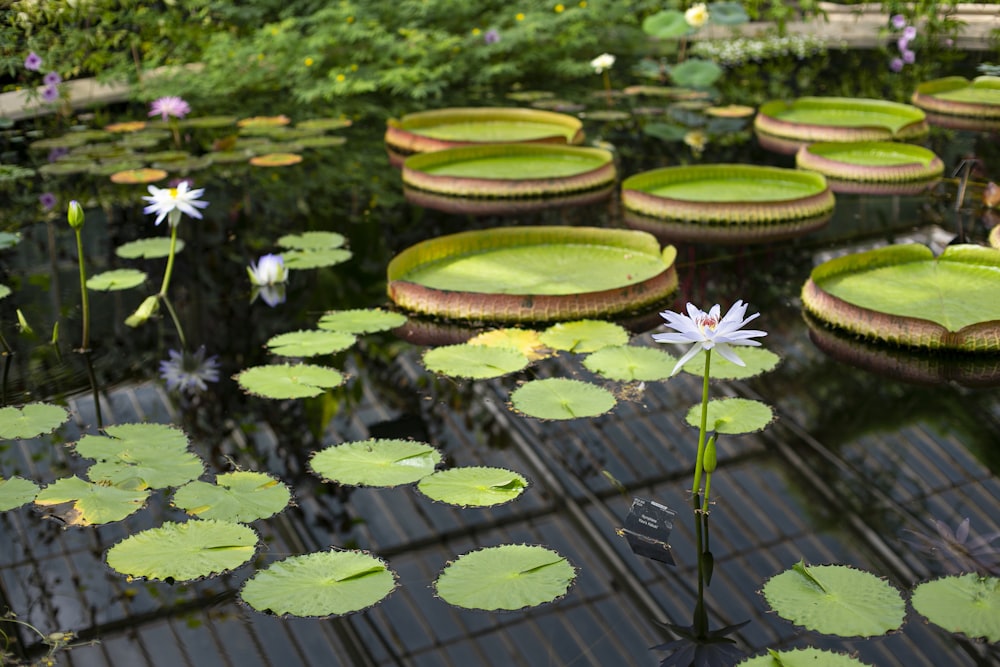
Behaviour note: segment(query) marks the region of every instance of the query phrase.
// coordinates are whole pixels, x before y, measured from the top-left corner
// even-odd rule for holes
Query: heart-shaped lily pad
[[[325,448],[315,453],[310,460],[309,465],[313,472],[325,480],[350,485],[388,487],[415,482],[432,473],[442,458],[440,452],[428,444],[411,440],[393,439],[371,439],[363,441],[349,442]]]
[[[358,309],[326,312],[317,323],[318,328],[333,331],[340,331],[357,334],[368,333],[393,329],[402,326],[408,320],[404,314],[377,308],[369,309]]]
[[[744,379],[751,378],[774,369],[780,361],[780,357],[774,353],[760,347],[741,346],[734,351],[745,365],[741,366],[731,362],[718,354],[712,356],[710,371],[710,377],[714,379]],[[695,376],[704,377],[705,353],[703,349],[684,365],[682,370]]]
[[[131,488],[128,483],[121,485],[89,482],[76,476],[57,480],[40,491],[33,502],[40,506],[57,508],[64,505],[66,509],[56,509],[55,513],[66,525],[83,526],[105,524],[121,520],[142,508],[149,496],[149,490]]]
[[[66,421],[70,414],[63,408],[55,405],[44,403],[29,403],[20,408],[11,406],[0,408],[0,438],[13,439],[29,439],[52,431]]]
[[[855,657],[845,654],[812,648],[781,651],[768,650],[768,654],[752,657],[738,663],[738,667],[870,667],[867,663],[863,663]]]
[[[595,320],[581,320],[556,324],[543,331],[540,335],[541,342],[553,349],[581,353],[594,352],[605,347],[626,345],[629,339],[629,333],[621,326],[610,322]]]
[[[528,416],[544,419],[569,419],[598,416],[607,412],[615,406],[616,400],[613,394],[602,387],[586,382],[564,378],[549,378],[526,382],[513,392],[509,398],[514,409]]]
[[[173,504],[191,515],[199,518],[244,523],[273,516],[285,508],[291,499],[291,493],[288,487],[277,479],[263,473],[250,471],[235,471],[218,475],[214,484],[196,480],[178,488],[173,497]]]
[[[0,512],[11,510],[33,501],[39,491],[39,487],[32,481],[19,477],[13,477],[8,479],[0,479]]]
[[[528,358],[516,349],[463,344],[457,344],[428,349],[422,357],[424,365],[431,371],[450,376],[477,379],[493,378],[522,370],[530,363]]]
[[[335,331],[304,330],[276,335],[267,341],[267,347],[275,354],[287,357],[309,357],[330,354],[344,350],[354,345],[357,339],[353,334]]]
[[[88,289],[100,291],[116,291],[130,289],[138,286],[144,283],[147,277],[145,272],[135,269],[116,269],[95,275],[87,279],[86,284]]]
[[[545,345],[541,340],[540,333],[536,330],[507,327],[483,332],[472,337],[466,342],[471,345],[480,345],[492,347],[510,348],[518,350],[531,361],[535,361],[550,356],[552,352]]]
[[[707,424],[708,430],[724,434],[744,434],[762,430],[774,420],[773,410],[763,402],[740,398],[728,398],[708,401]],[[690,408],[686,416],[687,423],[696,428],[700,428],[702,407],[700,403]]]
[[[346,238],[341,234],[335,232],[325,231],[309,231],[301,233],[284,235],[278,239],[277,243],[281,248],[296,249],[317,249],[338,248],[343,246],[346,242]]]
[[[973,573],[938,578],[920,584],[912,591],[911,602],[915,610],[933,623],[953,633],[962,633],[972,638],[985,637],[988,642],[1000,642],[1000,578],[983,576]]]
[[[587,369],[609,379],[626,382],[641,381],[656,381],[670,378],[677,359],[660,349],[630,345],[622,345],[603,348],[589,355],[584,359],[583,364]]]
[[[528,486],[528,480],[519,474],[502,468],[484,467],[462,467],[443,470],[422,478],[418,484],[418,490],[431,499],[464,507],[476,506],[480,507],[500,504],[512,501],[520,495]]]
[[[340,372],[333,369],[309,364],[284,364],[253,367],[245,370],[234,376],[239,385],[249,393],[266,398],[282,399],[301,398],[318,396],[328,389],[340,386],[346,379]]]
[[[169,237],[151,237],[126,243],[116,248],[115,252],[117,256],[127,259],[153,259],[165,257],[169,255],[171,242]],[[175,255],[180,253],[184,247],[184,241],[176,238],[174,249]]]
[[[188,439],[182,430],[164,424],[141,423],[109,426],[105,430],[106,435],[85,434],[73,447],[79,455],[97,461],[88,470],[88,477],[95,482],[109,482],[113,484],[134,484],[133,480],[141,480],[143,488],[163,488],[182,485],[200,476],[204,471],[204,464],[201,458],[188,450]]]
[[[283,253],[284,264],[290,269],[309,269],[333,266],[348,261],[352,256],[351,251],[341,248],[324,248],[320,249],[310,248],[308,249],[294,249]]]

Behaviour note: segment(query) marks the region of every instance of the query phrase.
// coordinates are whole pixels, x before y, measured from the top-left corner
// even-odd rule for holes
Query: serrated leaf
[[[911,599],[914,609],[933,623],[950,632],[963,634],[972,638],[984,637],[988,642],[1000,642],[1000,577],[984,577],[974,573],[958,575],[945,577],[922,583],[914,588]]]
[[[513,392],[509,398],[514,409],[528,416],[544,419],[569,419],[598,416],[611,410],[617,402],[613,394],[605,389],[591,383],[563,378],[550,378],[526,382]]]
[[[346,249],[337,248],[333,249],[298,249],[288,251],[282,254],[286,268],[291,269],[309,269],[333,266],[347,261],[352,257],[352,253]]]
[[[320,249],[341,248],[346,242],[346,238],[341,234],[335,232],[325,231],[309,231],[304,233],[284,235],[278,239],[277,244],[279,247],[291,249]]]
[[[407,318],[404,314],[376,308],[326,312],[320,319],[317,325],[319,329],[334,331],[341,331],[355,334],[359,334],[390,330],[406,324]]]
[[[707,427],[709,431],[716,431],[723,434],[744,434],[762,430],[774,420],[772,409],[767,405],[759,401],[739,398],[728,398],[708,401]],[[696,428],[700,428],[702,404],[696,404],[690,408],[686,416],[687,423]]]
[[[344,376],[334,369],[308,364],[286,364],[261,366],[246,369],[233,378],[249,393],[266,398],[281,399],[304,398],[320,395],[328,389],[340,386],[345,380]]]
[[[86,284],[87,288],[96,291],[119,291],[133,288],[143,284],[148,276],[145,272],[135,269],[117,269],[95,275],[87,279]]]
[[[628,382],[637,381],[653,381],[664,380],[670,377],[676,362],[676,358],[657,348],[624,345],[604,348],[587,356],[583,361],[583,365],[590,371],[612,380]]]
[[[519,351],[511,348],[502,348],[463,344],[456,344],[427,349],[422,356],[423,364],[433,372],[454,377],[477,379],[493,378],[522,370],[530,363],[529,359]]]
[[[417,487],[423,494],[434,500],[464,507],[474,506],[481,507],[500,504],[512,501],[520,495],[528,486],[528,481],[517,473],[502,468],[482,467],[462,467],[442,470],[422,478]]]
[[[388,487],[415,482],[432,473],[442,458],[440,452],[428,444],[416,441],[396,439],[371,439],[363,441],[349,442],[325,448],[315,453],[310,460],[309,465],[313,472],[325,480],[351,485]]]
[[[204,473],[204,462],[195,454],[188,450],[188,440],[183,431],[165,424],[140,423],[110,426],[105,429],[106,435],[85,435],[73,446],[80,456],[97,460],[86,472],[93,482],[108,481],[119,486],[131,479],[140,479],[150,488],[163,488],[183,485]]]
[[[738,667],[860,667],[869,665],[850,655],[813,648],[806,648],[782,651],[769,650],[767,654],[749,658],[738,663]]]
[[[140,509],[145,503],[149,494],[149,490],[137,490],[119,487],[114,485],[93,483],[74,476],[57,480],[40,491],[35,498],[35,504],[47,507],[63,505],[71,505],[71,509],[55,512],[67,525],[82,526],[104,524],[121,520]]]
[[[242,600],[252,608],[262,612],[303,617],[325,617],[359,611],[380,602],[396,588],[395,574],[379,559],[360,551],[328,551],[294,556],[274,563],[254,575],[243,587],[240,593]]]
[[[69,415],[65,409],[51,404],[43,403],[31,403],[19,408],[13,406],[0,408],[0,438],[13,439],[27,439],[51,432],[67,420]]]
[[[218,475],[214,484],[196,480],[178,488],[173,497],[173,505],[199,518],[245,523],[272,516],[283,510],[291,500],[291,493],[288,487],[275,478],[263,473],[248,471],[237,471]]]
[[[492,547],[464,554],[445,568],[434,583],[435,591],[445,602],[462,608],[491,610],[517,610],[550,602],[566,594],[576,575],[575,569],[566,559],[556,552],[541,546],[512,544]]]
[[[265,343],[272,353],[287,357],[309,357],[334,353],[348,348],[355,344],[357,340],[354,335],[346,332],[311,330],[304,330],[276,335]]]
[[[33,501],[39,491],[39,487],[32,481],[16,476],[8,479],[0,479],[0,512],[14,509]]]
[[[621,326],[610,322],[595,320],[581,320],[556,324],[543,331],[540,335],[540,340],[547,346],[553,349],[581,353],[594,352],[605,347],[626,345],[629,340],[629,333]]]
[[[527,357],[530,361],[534,361],[551,356],[551,351],[542,343],[539,331],[509,327],[482,332],[466,341],[469,345],[482,345],[490,347],[510,348],[518,350]]]
[[[170,237],[152,237],[129,242],[117,247],[115,252],[118,257],[129,259],[152,259],[168,257],[170,249]],[[184,247],[184,241],[176,238],[175,255],[180,253]]]

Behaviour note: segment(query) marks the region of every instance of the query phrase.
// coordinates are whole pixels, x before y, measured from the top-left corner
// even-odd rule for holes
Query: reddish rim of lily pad
[[[826,176],[830,189],[835,192],[877,194],[915,194],[932,187],[940,180],[944,171],[944,163],[934,152],[920,146],[896,142],[818,142],[802,146],[796,153],[796,166],[801,169],[817,172]],[[882,164],[866,163],[862,157],[866,154],[880,157]]]
[[[990,246],[999,250],[1000,250],[1000,224],[993,227],[990,231],[988,238],[988,242]]]
[[[148,168],[135,169],[120,171],[110,175],[110,180],[117,184],[143,184],[157,182],[167,177],[168,172],[162,169]]]
[[[961,76],[951,76],[924,82],[918,85],[911,98],[913,105],[930,112],[941,115],[966,117],[970,119],[991,120],[1000,121],[1000,103],[987,99],[975,100],[975,94],[978,90],[989,91],[994,99],[1000,100],[1000,77],[992,76],[980,76],[971,81]],[[955,93],[968,93],[958,99],[954,98]]]
[[[291,121],[286,115],[279,115],[277,116],[259,116],[251,117],[239,120],[236,124],[239,127],[262,127],[281,126],[288,125]]]
[[[294,165],[300,163],[303,159],[301,155],[290,153],[268,153],[250,158],[249,162],[251,165],[263,167],[282,167]]]
[[[412,204],[426,208],[454,214],[479,216],[494,215],[513,215],[539,211],[551,208],[567,208],[597,204],[610,199],[616,188],[614,182],[602,187],[577,193],[531,198],[500,198],[466,197],[438,194],[404,186],[403,190],[404,198]]]
[[[129,133],[138,131],[146,128],[147,124],[146,121],[127,121],[110,124],[104,127],[104,130],[115,133]]]
[[[797,238],[824,228],[832,217],[832,212],[827,213],[810,218],[802,218],[783,222],[763,224],[710,224],[693,221],[674,221],[640,214],[626,210],[623,216],[624,223],[630,228],[648,232],[665,242],[707,243],[725,245],[763,243]]]

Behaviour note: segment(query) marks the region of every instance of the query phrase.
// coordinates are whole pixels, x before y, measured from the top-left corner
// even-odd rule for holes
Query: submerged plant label
[[[625,520],[624,528],[618,532],[625,537],[633,552],[637,555],[659,561],[672,566],[676,565],[668,542],[676,513],[667,507],[654,501],[635,497],[630,510]]]

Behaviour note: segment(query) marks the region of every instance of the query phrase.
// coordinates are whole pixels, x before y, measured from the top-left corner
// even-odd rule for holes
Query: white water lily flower
[[[204,189],[189,190],[190,185],[187,180],[179,182],[175,188],[159,188],[153,185],[148,186],[149,196],[143,196],[144,200],[151,203],[144,208],[144,214],[156,213],[157,217],[155,221],[156,226],[169,216],[168,223],[174,228],[179,222],[182,213],[201,220],[202,216],[198,209],[207,207],[209,203],[197,199],[204,193]]]
[[[613,66],[616,59],[614,55],[607,53],[603,53],[591,61],[590,64],[594,69],[596,74],[601,74],[604,70],[609,69]]]
[[[257,263],[253,263],[247,268],[248,274],[252,283],[257,286],[264,287],[283,283],[287,280],[288,270],[284,265],[282,255],[266,254],[261,257]]]
[[[759,346],[761,342],[750,339],[767,335],[765,331],[741,329],[749,322],[759,316],[759,312],[745,317],[747,306],[742,300],[738,300],[730,309],[725,316],[720,319],[721,309],[717,303],[707,313],[697,308],[692,303],[687,304],[687,315],[669,311],[662,312],[661,316],[666,320],[666,326],[676,330],[676,333],[653,334],[653,339],[658,342],[675,344],[694,343],[690,349],[680,358],[672,371],[672,375],[676,373],[701,350],[717,350],[722,357],[740,366],[746,365],[730,347],[736,345]]]
[[[709,19],[709,12],[705,3],[697,3],[685,11],[684,17],[687,24],[692,27],[699,28],[703,26]]]

